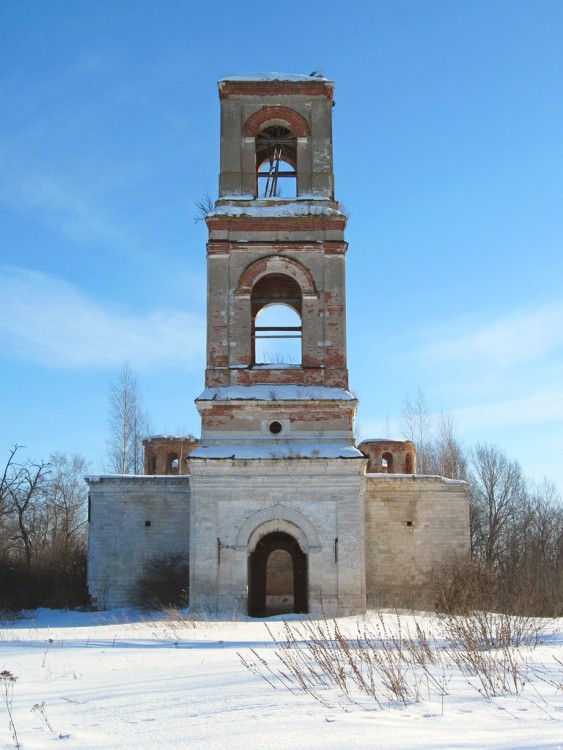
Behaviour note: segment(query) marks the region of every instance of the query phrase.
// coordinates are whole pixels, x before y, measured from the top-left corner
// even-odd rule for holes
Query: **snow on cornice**
[[[467,485],[466,481],[459,479],[454,479],[443,477],[439,475],[419,474],[373,473],[366,473],[366,478],[370,479],[374,479],[394,481],[406,480],[431,483],[432,482],[455,485]]]
[[[293,74],[274,72],[256,72],[246,74],[229,76],[219,79],[219,83],[232,81],[233,82],[272,81],[293,82],[316,81],[331,82],[323,76],[317,75]]]
[[[313,204],[297,201],[288,202],[284,201],[276,202],[268,200],[268,206],[263,203],[259,205],[218,205],[206,215],[206,219],[223,216],[241,217],[245,216],[255,218],[263,217],[267,218],[276,217],[322,216],[341,217],[345,216],[342,212],[332,207],[320,204],[317,202]]]
[[[379,444],[400,443],[398,444],[412,443],[413,441],[402,438],[378,438],[364,439],[360,441],[360,444]]]
[[[83,478],[89,484],[111,481],[115,481],[124,482],[128,481],[135,482],[143,482],[147,483],[156,481],[160,482],[175,483],[184,483],[189,482],[189,475],[156,475],[152,474],[148,475],[142,474],[98,474],[96,475],[87,475]]]
[[[258,384],[251,386],[231,386],[216,388],[206,388],[196,401],[258,400],[263,401],[327,400],[356,401],[355,397],[348,391],[342,388],[322,386],[282,385],[270,384]]]
[[[365,458],[361,452],[352,446],[346,445],[309,443],[305,444],[294,443],[261,446],[224,445],[200,447],[190,453],[189,459],[246,459],[250,460],[287,459],[342,458],[349,459]]]

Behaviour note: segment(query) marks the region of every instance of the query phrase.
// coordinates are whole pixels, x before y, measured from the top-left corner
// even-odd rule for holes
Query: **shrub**
[[[53,553],[37,556],[29,567],[22,558],[4,556],[0,557],[0,611],[10,612],[41,607],[57,609],[85,606],[89,601],[86,580],[86,551],[82,548],[77,548],[63,555]]]
[[[148,559],[145,563],[142,574],[136,582],[133,593],[133,600],[136,605],[144,609],[172,609],[186,607],[189,602],[189,568],[187,556],[182,553],[167,553],[160,556]]]
[[[451,613],[465,613],[476,610],[486,610],[528,617],[560,617],[563,613],[563,572],[545,564],[532,571],[528,569],[512,570],[486,563],[474,561],[455,561],[434,571],[432,581],[435,606],[438,612]]]

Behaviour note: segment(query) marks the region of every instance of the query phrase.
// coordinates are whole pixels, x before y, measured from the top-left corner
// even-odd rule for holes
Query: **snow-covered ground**
[[[435,676],[448,693],[444,696],[426,680],[420,682],[420,702],[387,702],[382,708],[353,705],[342,701],[336,689],[325,689],[322,695],[328,707],[303,692],[273,687],[243,666],[238,654],[251,661],[257,660],[251,649],[275,669],[277,649],[261,620],[205,621],[177,620],[161,614],[148,616],[131,611],[84,613],[40,610],[21,620],[0,623],[0,672],[8,672],[18,679],[13,684],[4,676],[0,688],[13,688],[11,711],[18,739],[23,750],[52,747],[123,750],[190,748],[260,750],[287,750],[323,748],[409,749],[418,748],[484,748],[561,750],[563,746],[563,694],[549,681],[563,683],[563,649],[562,620],[544,624],[542,644],[521,654],[531,664],[524,672],[527,681],[520,694],[485,699],[478,691],[478,680],[464,675],[446,658]],[[13,748],[5,692],[0,693],[0,748]],[[277,639],[284,641],[284,623],[273,617],[267,623]],[[363,621],[357,617],[340,620],[338,625],[353,632]],[[417,621],[430,631],[436,624],[435,617],[420,615]],[[402,628],[413,624],[412,616],[400,615]],[[396,614],[387,614],[390,629],[397,625]],[[373,616],[377,628],[383,621]]]

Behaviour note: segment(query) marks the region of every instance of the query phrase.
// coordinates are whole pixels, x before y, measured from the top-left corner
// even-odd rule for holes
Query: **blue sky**
[[[360,399],[358,427],[362,438],[398,434],[403,398],[421,388],[432,411],[452,413],[465,446],[481,440],[501,445],[534,478],[550,477],[563,485],[563,2],[549,1],[308,3],[286,1],[282,4],[59,0],[0,1],[0,369],[0,450],[16,442],[27,446],[30,457],[45,458],[53,451],[84,453],[96,471],[102,467],[106,446],[108,385],[127,359],[136,372],[154,432],[200,432],[193,400],[203,388],[205,304],[205,224],[194,223],[195,203],[207,191],[216,197],[219,149],[219,110],[216,80],[226,75],[256,71],[321,72],[335,81],[334,148],[337,197],[351,213],[348,231],[348,338],[351,387]]]

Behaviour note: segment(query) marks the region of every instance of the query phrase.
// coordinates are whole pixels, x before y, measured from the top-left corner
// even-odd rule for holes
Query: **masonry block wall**
[[[198,461],[195,477],[98,477],[89,479],[91,502],[88,584],[95,605],[102,609],[130,605],[131,593],[146,560],[167,553],[189,553],[190,545],[199,552],[192,555],[192,603],[195,609],[246,612],[248,553],[254,532],[288,531],[299,538],[309,557],[310,611],[314,614],[348,614],[368,605],[428,603],[432,570],[450,560],[469,555],[469,521],[466,483],[429,476],[363,476],[363,464],[354,460],[291,459],[287,461]],[[197,507],[190,505],[190,481],[196,485],[199,499]]]
[[[144,564],[149,559],[171,553],[189,554],[189,535],[190,501],[189,477],[97,476],[88,478],[90,512],[89,535],[88,585],[93,604],[101,610],[130,605],[135,584],[142,573]]]
[[[198,460],[193,462],[192,491],[197,500],[191,507],[191,545],[190,597],[193,610],[246,612],[248,587],[248,557],[260,538],[277,530],[295,537],[308,558],[308,585],[309,611],[316,615],[343,615],[365,610],[363,476],[365,459],[301,459],[286,460]]]
[[[469,557],[469,515],[468,490],[465,482],[433,476],[371,476],[366,475],[365,501],[366,547],[366,581],[368,605],[397,604],[428,604],[431,591],[431,577],[434,569],[456,559]]]

